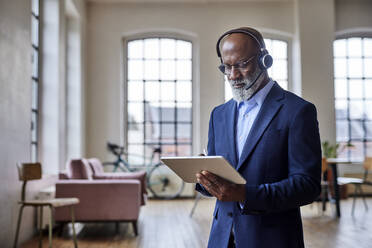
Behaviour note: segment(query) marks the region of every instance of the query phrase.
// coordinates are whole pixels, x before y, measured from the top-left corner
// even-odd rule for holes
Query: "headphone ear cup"
[[[259,65],[262,70],[266,70],[270,68],[271,67],[273,63],[273,59],[271,55],[266,52],[267,53],[264,53],[260,56],[259,61]]]

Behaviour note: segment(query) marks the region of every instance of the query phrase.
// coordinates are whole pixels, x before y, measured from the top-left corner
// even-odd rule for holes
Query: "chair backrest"
[[[364,169],[367,170],[372,170],[372,157],[366,157],[364,161]]]
[[[327,160],[324,156],[322,159],[321,169],[322,175],[327,171],[328,165],[326,160]]]
[[[35,180],[41,179],[42,175],[42,171],[41,164],[39,163],[17,163],[18,172],[19,178],[20,181],[24,181]]]
[[[21,196],[21,200],[25,202],[26,194],[26,187],[27,181],[32,180],[36,180],[41,179],[42,175],[42,168],[40,163],[17,163],[17,166],[19,178],[20,181],[23,181]]]
[[[367,180],[368,176],[368,172],[372,170],[372,157],[366,157],[363,164],[365,170],[364,175],[364,180]]]

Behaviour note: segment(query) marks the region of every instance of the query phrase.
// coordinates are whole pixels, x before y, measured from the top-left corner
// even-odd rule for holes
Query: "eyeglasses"
[[[230,75],[233,67],[243,73],[247,71],[248,71],[250,62],[258,55],[255,55],[250,58],[244,61],[237,63],[233,65],[230,65],[222,63],[219,67],[218,67],[221,72],[226,75]]]

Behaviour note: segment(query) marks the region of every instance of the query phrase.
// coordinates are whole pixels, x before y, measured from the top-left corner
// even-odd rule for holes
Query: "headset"
[[[258,62],[259,68],[263,71],[268,69],[272,66],[273,62],[273,59],[266,49],[264,42],[260,39],[252,32],[246,29],[242,28],[237,28],[239,29],[233,29],[224,33],[218,40],[216,46],[217,54],[220,59],[221,63],[223,63],[221,54],[220,49],[220,43],[223,38],[228,35],[234,33],[242,33],[247,35],[254,39],[260,47],[260,51],[258,57]]]

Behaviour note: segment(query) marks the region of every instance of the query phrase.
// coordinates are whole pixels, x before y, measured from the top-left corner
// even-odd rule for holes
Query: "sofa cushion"
[[[71,159],[68,164],[69,176],[70,174],[70,179],[87,179],[91,180],[92,178],[92,171],[87,160],[85,159]]]

